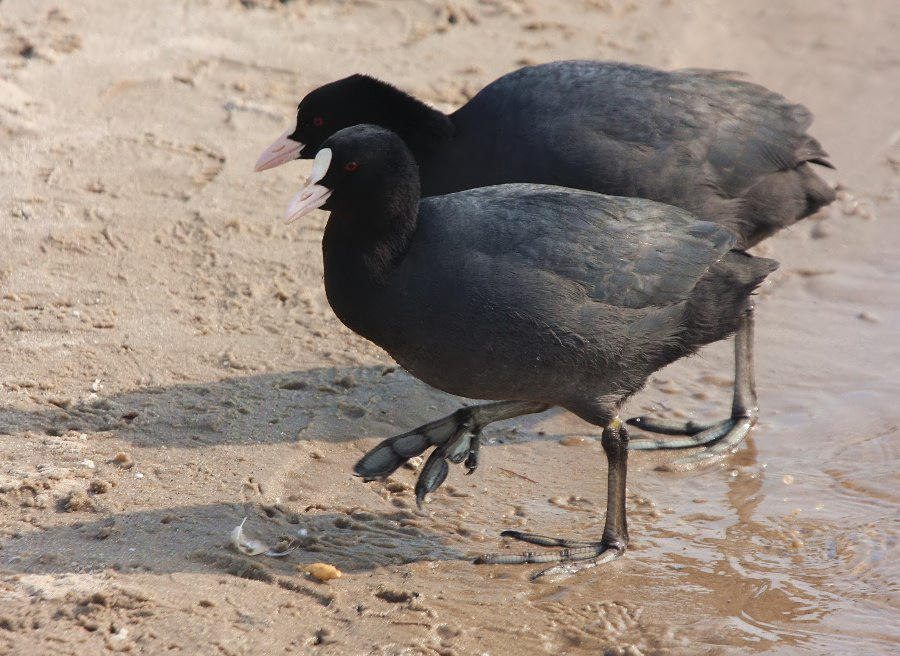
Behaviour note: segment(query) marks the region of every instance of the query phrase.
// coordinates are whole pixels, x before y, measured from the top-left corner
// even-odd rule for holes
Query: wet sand
[[[257,0],[150,3],[39,3],[5,0],[0,8],[0,432],[0,654],[89,654],[108,651],[201,654],[887,654],[900,650],[900,568],[898,564],[900,329],[900,45],[900,6],[889,0],[762,3],[697,0],[633,3],[616,0],[398,0],[391,3]],[[310,168],[306,161],[254,175],[256,155],[287,126],[297,101],[314,86],[359,71],[380,76],[444,109],[453,109],[493,78],[522,64],[577,57],[617,59],[659,66],[732,68],[814,110],[816,135],[838,169],[822,174],[840,188],[840,200],[827,210],[762,244],[757,251],[783,262],[758,295],[757,375],[762,418],[745,445],[721,466],[682,475],[654,470],[674,455],[634,453],[630,459],[628,509],[632,542],[624,559],[573,577],[531,583],[529,567],[473,566],[471,556],[512,547],[497,535],[507,527],[561,535],[599,535],[605,503],[605,463],[596,430],[560,410],[489,428],[479,470],[469,478],[458,467],[420,513],[413,500],[414,471],[403,469],[387,482],[363,483],[351,475],[352,463],[378,440],[451,412],[460,401],[425,387],[338,323],[323,297],[320,242],[324,213],[285,227],[280,214]],[[730,401],[731,344],[725,342],[659,373],[625,410],[706,418],[722,416]],[[228,546],[229,532],[247,516],[246,533],[269,543],[300,535],[302,546],[284,559],[244,556]],[[316,561],[337,565],[344,577],[319,584],[297,569]]]

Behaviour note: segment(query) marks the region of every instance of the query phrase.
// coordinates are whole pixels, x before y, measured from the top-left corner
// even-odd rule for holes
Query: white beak
[[[333,190],[318,184],[327,174],[332,158],[332,152],[330,148],[323,148],[316,155],[310,175],[302,189],[294,196],[285,212],[285,222],[290,223],[320,207],[330,198]]]
[[[296,128],[296,124],[288,129],[261,154],[255,165],[255,171],[258,172],[276,167],[293,160],[297,158],[304,145],[289,138]]]

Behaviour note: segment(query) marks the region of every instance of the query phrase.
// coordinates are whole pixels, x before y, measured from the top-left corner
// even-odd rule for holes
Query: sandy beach
[[[900,44],[900,4],[891,0],[756,2],[752,0],[391,0],[215,0],[107,3],[5,0],[0,5],[0,647],[0,654],[434,655],[605,654],[624,656],[723,654],[884,654],[900,652],[900,410]],[[617,59],[669,69],[695,67],[735,70],[813,110],[811,130],[837,169],[819,171],[839,192],[835,204],[761,244],[753,251],[782,263],[757,296],[756,359],[761,420],[737,453],[714,467],[686,474],[656,471],[673,453],[634,453],[629,460],[627,508],[632,541],[623,559],[567,578],[531,582],[532,566],[473,566],[476,554],[521,548],[498,536],[504,528],[564,535],[599,535],[605,508],[606,464],[596,428],[559,409],[487,429],[479,468],[471,477],[456,467],[419,512],[412,494],[417,472],[406,467],[386,481],[365,483],[351,475],[353,463],[378,441],[456,410],[461,401],[419,382],[334,318],[323,291],[321,241],[325,212],[284,226],[282,211],[310,170],[307,160],[254,174],[255,158],[291,122],[298,100],[321,84],[358,72],[380,77],[448,112],[498,76],[523,65],[568,58]],[[625,413],[716,419],[730,404],[732,348],[729,340],[658,372]],[[300,546],[284,559],[241,554],[229,544],[229,534],[245,518],[245,534],[271,546],[287,538]],[[303,569],[316,562],[335,566],[342,577],[321,583]]]

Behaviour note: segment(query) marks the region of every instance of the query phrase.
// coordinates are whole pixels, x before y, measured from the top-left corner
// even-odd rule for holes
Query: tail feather
[[[836,197],[836,193],[834,189],[814,172],[811,166],[807,165],[797,168],[802,178],[806,201],[806,207],[802,217],[811,215],[834,201]],[[812,159],[808,161],[834,168],[827,160]]]
[[[738,330],[743,311],[747,306],[750,296],[769,274],[778,268],[778,262],[767,258],[755,257],[741,251],[731,250],[713,266],[699,283],[688,304],[688,321],[686,332],[697,345],[718,341]]]

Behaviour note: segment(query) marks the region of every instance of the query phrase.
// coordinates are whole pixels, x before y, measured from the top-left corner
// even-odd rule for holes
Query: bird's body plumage
[[[739,236],[737,247],[746,248],[832,202],[835,192],[817,176],[810,164],[829,165],[821,145],[806,132],[813,118],[806,108],[730,72],[689,69],[668,72],[633,64],[574,59],[532,66],[511,72],[490,83],[456,111],[447,116],[386,83],[357,74],[315,89],[300,104],[293,139],[304,144],[299,156],[312,157],[326,138],[343,127],[362,123],[377,124],[399,133],[419,163],[423,196],[440,195],[466,189],[513,182],[542,183],[589,190],[610,195],[646,198],[682,207],[702,219],[725,225]]]
[[[406,369],[429,384],[452,393],[473,398],[536,400],[578,411],[598,396],[627,397],[642,386],[648,374],[712,341],[725,338],[735,330],[748,294],[774,266],[770,261],[730,252],[737,238],[722,226],[698,220],[679,208],[639,199],[613,197],[543,185],[507,184],[418,200],[413,194],[383,202],[393,227],[369,234],[370,226],[386,224],[377,201],[367,200],[358,214],[334,210],[323,240],[326,294],[338,317],[353,330],[383,347]],[[360,132],[373,139],[382,133],[368,129]]]

